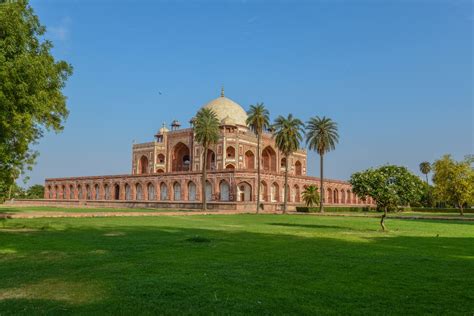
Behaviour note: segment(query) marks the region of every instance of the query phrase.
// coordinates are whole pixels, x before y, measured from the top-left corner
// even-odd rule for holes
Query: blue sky
[[[388,163],[405,165],[418,174],[418,163],[424,160],[432,161],[448,152],[458,159],[474,152],[473,127],[473,1],[407,1],[251,1],[35,1],[30,2],[48,30],[47,37],[53,41],[55,57],[69,61],[75,68],[65,90],[70,114],[62,134],[48,133],[36,147],[41,153],[28,184],[42,183],[48,177],[130,173],[132,141],[149,142],[162,123],[177,119],[186,124],[201,106],[219,95],[220,86],[225,85],[226,95],[246,108],[257,102],[264,102],[274,117],[291,113],[304,120],[314,115],[329,116],[339,124],[340,142],[336,150],[327,155],[325,176],[347,180],[354,171]],[[310,153],[308,161],[309,174],[318,176],[318,157]]]

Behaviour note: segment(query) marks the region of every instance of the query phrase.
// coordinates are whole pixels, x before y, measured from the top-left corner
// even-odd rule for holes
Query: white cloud
[[[53,40],[65,41],[69,40],[70,36],[70,26],[72,21],[70,17],[64,17],[63,19],[62,17],[60,24],[57,26],[52,26],[48,28],[48,31],[52,37]]]

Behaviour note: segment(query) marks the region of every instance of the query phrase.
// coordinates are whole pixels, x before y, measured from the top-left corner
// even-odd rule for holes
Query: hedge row
[[[413,207],[412,206],[411,211],[416,212],[421,212],[440,213],[458,213],[461,211],[457,208],[429,208],[417,207]],[[474,208],[466,208],[462,211],[465,213],[474,213]]]
[[[350,206],[352,207],[341,207],[327,206],[329,207],[324,207],[324,211],[327,212],[367,212],[371,210],[376,210],[365,206],[363,208],[362,206],[358,207]],[[319,207],[313,207],[300,206],[296,207],[296,212],[306,212],[304,213],[313,212],[319,212]]]
[[[434,213],[460,213],[459,209],[453,208],[430,208],[414,207],[410,208],[406,207],[404,208],[400,208],[399,211],[425,212]],[[375,211],[376,209],[372,207],[363,206],[357,207],[352,206],[350,207],[341,207],[329,206],[324,208],[324,212],[362,212]],[[297,212],[311,213],[312,212],[319,212],[319,207],[311,207],[299,206],[295,208]],[[464,209],[464,213],[474,213],[474,208],[467,208],[469,209]]]

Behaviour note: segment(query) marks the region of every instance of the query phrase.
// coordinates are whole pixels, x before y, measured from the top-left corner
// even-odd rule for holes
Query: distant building
[[[131,175],[121,175],[45,179],[45,199],[59,200],[63,203],[73,203],[110,206],[120,204],[132,207],[199,208],[201,201],[201,180],[203,147],[194,141],[193,119],[190,119],[191,127],[182,129],[178,121],[173,121],[169,130],[163,123],[152,142],[133,145]],[[203,106],[215,112],[220,122],[221,135],[219,141],[208,153],[208,179],[206,183],[206,199],[209,203],[209,208],[240,210],[250,210],[255,207],[257,179],[257,137],[246,126],[247,114],[241,106],[224,95],[222,90],[221,96]],[[278,210],[283,201],[285,158],[277,149],[270,133],[266,132],[262,137],[261,150],[261,199],[265,210]],[[319,178],[307,176],[307,152],[301,148],[289,158],[288,200],[290,209],[301,203],[301,193],[306,185],[314,184],[319,187]],[[364,202],[352,193],[350,183],[338,180],[325,180],[325,203],[339,205],[367,204],[372,201]]]

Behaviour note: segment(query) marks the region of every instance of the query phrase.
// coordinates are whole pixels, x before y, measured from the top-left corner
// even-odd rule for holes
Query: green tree
[[[257,138],[257,194],[257,214],[260,209],[260,194],[261,172],[261,151],[260,153],[261,138],[263,131],[270,126],[269,111],[265,108],[263,103],[258,103],[255,105],[251,105],[249,110],[247,112],[248,117],[246,123],[251,130],[256,134]]]
[[[26,192],[26,198],[31,199],[43,199],[44,197],[44,186],[42,185],[34,185],[30,187],[29,187],[27,191]]]
[[[202,209],[207,210],[206,190],[207,170],[207,161],[208,151],[210,146],[217,143],[219,139],[220,130],[219,129],[219,121],[215,113],[211,109],[203,108],[197,113],[195,118],[194,125],[194,135],[196,142],[200,144],[203,148],[202,165],[202,179],[201,183],[202,203]]]
[[[289,157],[296,151],[300,148],[300,144],[303,139],[304,125],[302,121],[296,118],[295,119],[291,113],[286,118],[282,116],[277,117],[273,125],[275,130],[274,134],[275,140],[275,145],[284,156],[286,161],[285,166],[284,201],[283,213],[286,213],[287,208],[288,192],[288,169]]]
[[[380,224],[383,230],[387,229],[384,222],[389,210],[394,210],[399,206],[406,206],[418,202],[421,198],[423,191],[423,181],[409,171],[404,167],[391,165],[387,165],[374,169],[370,169],[352,174],[350,181],[354,193],[362,197],[372,197],[376,204],[378,209],[380,209],[384,212],[381,218]]]
[[[325,200],[324,193],[324,155],[328,152],[335,149],[335,147],[339,140],[337,124],[329,118],[316,116],[311,118],[306,124],[306,142],[310,150],[316,151],[320,156],[320,190],[321,194],[320,205],[320,213],[324,212],[324,204]]]
[[[434,194],[438,200],[454,204],[460,211],[460,215],[463,215],[464,205],[468,203],[474,203],[474,170],[471,165],[472,161],[468,157],[464,160],[458,162],[452,159],[450,155],[446,155],[434,162],[433,166],[434,176],[433,174]]]
[[[431,168],[431,164],[429,162],[425,161],[423,162],[421,162],[419,166],[420,172],[424,174],[426,178],[426,183],[429,184],[428,177],[429,172],[430,174]]]
[[[31,170],[38,153],[30,148],[32,144],[36,144],[46,130],[61,131],[63,122],[67,118],[66,99],[62,92],[67,79],[72,73],[72,67],[64,61],[56,61],[51,53],[52,43],[43,39],[46,30],[26,0],[0,1],[0,181],[1,195],[5,196],[7,190],[14,181],[13,173],[15,169],[21,173],[26,169]]]
[[[304,191],[302,193],[302,198],[305,203],[306,207],[312,207],[317,204],[318,204],[320,200],[320,196],[318,190],[318,189],[315,185],[311,185],[307,187],[306,187]]]

